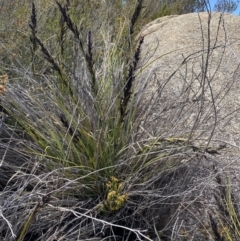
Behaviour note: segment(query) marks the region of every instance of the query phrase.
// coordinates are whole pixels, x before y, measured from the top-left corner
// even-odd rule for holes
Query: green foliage
[[[232,174],[228,173],[222,178],[219,174],[216,178],[219,185],[218,187],[219,191],[217,196],[216,196],[219,207],[221,211],[215,218],[215,220],[210,214],[211,223],[214,234],[217,239],[222,240],[231,241],[235,240],[239,240],[240,236],[240,218],[236,200],[236,193],[233,192],[232,187],[233,184],[231,183],[229,175],[231,175]]]
[[[80,182],[88,187],[86,193],[80,193],[79,196],[91,195],[102,196],[102,189],[92,184],[94,179],[102,182],[103,187],[106,180],[113,174],[114,167],[118,158],[117,154],[126,146],[133,131],[130,124],[134,118],[135,109],[132,105],[132,90],[140,52],[141,42],[135,53],[133,61],[128,60],[131,54],[129,42],[122,44],[122,40],[127,37],[126,33],[127,23],[123,22],[116,23],[111,21],[117,16],[111,16],[110,23],[122,29],[116,33],[110,29],[109,33],[103,25],[100,29],[100,33],[96,34],[97,38],[103,37],[103,42],[98,43],[96,52],[94,52],[92,35],[96,29],[86,32],[81,30],[94,26],[89,24],[93,13],[84,8],[77,8],[77,2],[62,4],[57,2],[55,6],[46,4],[47,15],[51,13],[55,18],[43,22],[39,21],[39,5],[32,4],[29,26],[29,51],[24,58],[23,65],[28,61],[32,66],[32,77],[36,81],[29,83],[31,91],[24,90],[22,84],[22,94],[15,93],[9,96],[7,102],[3,102],[3,108],[18,124],[31,140],[41,148],[42,152],[37,152],[26,146],[25,153],[43,156],[47,159],[66,168],[65,175],[72,179],[77,178],[80,174],[89,176]],[[131,37],[136,22],[140,12],[136,10],[129,26],[132,28]],[[79,25],[74,22],[78,14],[83,17]],[[32,105],[22,109],[26,101],[30,101]],[[81,67],[83,72],[80,78],[76,76]],[[108,41],[114,41],[114,47],[110,46]],[[109,39],[104,34],[110,34],[113,38]],[[87,0],[85,7],[92,7],[87,5]],[[51,112],[47,111],[50,106]],[[46,14],[42,9],[41,13]],[[91,24],[95,22],[93,18]],[[101,51],[105,51],[104,56]],[[77,171],[76,175],[72,174]]]
[[[45,171],[41,175],[49,175],[54,171],[64,184],[58,188],[58,181],[54,183],[54,191],[47,190],[52,198],[68,200],[74,197],[87,203],[91,199],[90,209],[98,209],[99,205],[104,204],[104,210],[108,212],[117,212],[125,208],[129,195],[127,190],[123,192],[122,186],[132,178],[133,171],[136,176],[153,162],[153,158],[147,159],[142,157],[141,150],[138,155],[131,158],[132,168],[122,171],[124,164],[132,153],[131,146],[133,135],[140,122],[140,117],[136,116],[136,107],[134,103],[134,89],[143,38],[135,47],[134,39],[135,27],[138,23],[142,8],[141,0],[133,9],[131,18],[127,19],[123,12],[114,12],[111,16],[106,8],[102,13],[102,23],[88,4],[78,7],[77,2],[66,1],[65,3],[56,2],[56,5],[49,4],[43,5],[32,3],[28,22],[29,28],[26,36],[26,40],[16,51],[17,56],[20,48],[26,48],[20,66],[16,66],[17,72],[12,74],[21,78],[22,83],[14,83],[5,91],[6,80],[1,82],[1,108],[11,119],[7,124],[10,129],[17,127],[17,138],[23,141],[19,150],[22,154],[35,159],[40,159]],[[34,218],[48,202],[42,200],[37,202],[33,211],[24,215],[24,219],[18,229],[18,240],[23,240],[30,231]],[[151,179],[151,174],[138,181]],[[45,20],[43,16],[54,16]],[[11,51],[16,52],[13,47]]]
[[[150,19],[171,14],[179,14],[195,10],[196,1],[173,1],[165,3],[152,11],[154,6],[153,2],[129,1],[123,7],[120,1],[105,1],[83,0],[80,5],[78,0],[52,2],[42,0],[40,1],[16,1],[12,15],[16,21],[11,22],[6,33],[0,32],[4,39],[1,49],[2,72],[0,86],[1,101],[0,108],[9,118],[6,122],[9,143],[7,149],[17,155],[28,157],[26,162],[14,165],[17,174],[12,177],[16,181],[11,189],[18,190],[18,198],[13,197],[13,206],[19,208],[14,213],[18,218],[18,225],[14,225],[18,240],[22,241],[29,234],[36,233],[38,216],[48,223],[50,210],[54,213],[58,212],[53,226],[37,229],[42,236],[42,240],[50,240],[52,233],[64,237],[78,231],[72,239],[80,238],[85,240],[103,232],[105,236],[113,236],[120,231],[124,240],[132,235],[150,240],[146,233],[139,232],[154,225],[150,210],[151,205],[159,204],[171,201],[172,193],[176,196],[176,191],[168,188],[165,179],[170,180],[173,174],[183,166],[180,154],[184,153],[188,147],[188,140],[176,137],[162,138],[157,134],[149,139],[138,136],[143,116],[135,102],[135,89],[143,39],[136,42],[135,37],[138,32]],[[4,5],[4,11],[10,11],[13,4]],[[65,213],[71,214],[67,217],[71,220],[68,224],[64,217]],[[146,209],[150,214],[144,216],[142,210]],[[136,220],[140,220],[137,229],[134,227]],[[164,192],[171,193],[166,199]],[[7,23],[7,14],[2,17]],[[25,200],[31,201],[25,206]],[[31,188],[24,192],[31,183]],[[42,167],[37,169],[38,162]],[[12,162],[19,159],[14,157]],[[59,222],[60,215],[63,221]]]
[[[214,8],[215,11],[223,12],[227,12],[231,13],[235,11],[237,9],[239,2],[240,1],[230,0],[218,0],[215,5]]]
[[[208,7],[209,9],[208,2],[204,0],[173,0],[169,1],[159,1],[158,3],[154,1],[153,2],[145,1],[148,11],[152,11],[151,20],[161,17],[171,15],[177,15],[184,14],[192,12],[201,11],[205,11]]]

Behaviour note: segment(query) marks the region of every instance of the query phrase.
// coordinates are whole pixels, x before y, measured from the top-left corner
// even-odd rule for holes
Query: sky
[[[213,11],[214,6],[217,1],[218,0],[209,0],[209,1],[211,5]],[[239,15],[240,11],[240,4],[238,4],[238,7],[236,11],[231,14]]]

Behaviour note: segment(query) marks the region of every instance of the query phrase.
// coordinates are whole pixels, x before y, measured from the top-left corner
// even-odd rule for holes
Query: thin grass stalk
[[[221,211],[225,220],[223,221],[219,218],[220,225],[218,226],[221,226],[221,231],[223,238],[223,240],[230,240],[228,241],[234,240],[238,240],[240,237],[240,231],[239,233],[240,227],[240,222],[239,217],[238,208],[236,205],[233,194],[231,188],[230,178],[228,176],[227,179],[227,183],[225,183],[220,175],[218,175],[217,178],[217,182],[219,185],[220,195],[220,199],[216,199],[218,200],[218,204]],[[216,230],[213,232],[217,232]]]
[[[76,103],[77,101],[74,92],[65,72],[62,66],[57,63],[51,55],[48,50],[44,45],[42,41],[37,37],[36,32],[36,11],[34,2],[32,2],[32,9],[31,24],[29,25],[32,31],[31,39],[32,43],[37,44],[41,47],[41,50],[43,54],[45,59],[52,65],[53,70],[54,70],[58,73],[60,78],[63,85],[62,88],[62,90],[63,92],[66,87],[66,89],[70,95],[72,100]],[[67,9],[68,5],[66,5],[64,9]]]
[[[235,202],[234,204],[234,200],[232,192],[230,186],[230,181],[228,177],[228,183],[226,189],[227,187],[225,201],[227,211],[229,215],[230,221],[231,221],[230,224],[234,234],[239,240],[240,236],[240,221],[237,212],[237,208]]]
[[[60,32],[59,33],[59,40],[60,50],[61,58],[63,57],[64,53],[64,44],[67,30],[66,25],[66,24],[62,15],[61,14],[59,21]],[[69,11],[70,3],[70,2],[71,1],[67,0],[66,5],[65,3],[64,8],[67,10],[65,11]]]
[[[91,86],[94,97],[97,97],[98,92],[98,88],[96,80],[96,77],[93,65],[92,52],[92,45],[91,34],[88,35],[88,51],[85,51],[84,44],[79,31],[77,27],[73,22],[71,18],[65,8],[57,1],[56,2],[63,17],[63,18],[71,32],[73,33],[79,44],[80,49],[84,58],[86,62],[87,68],[90,75],[91,81]]]
[[[125,78],[124,88],[123,91],[123,95],[120,101],[119,102],[119,108],[120,114],[117,126],[117,129],[120,130],[125,117],[126,117],[129,111],[130,113],[129,117],[134,115],[134,110],[132,109],[133,105],[131,106],[131,102],[130,100],[132,95],[133,89],[133,82],[135,81],[137,68],[140,59],[141,47],[143,43],[144,39],[143,36],[139,41],[137,48],[136,52],[135,50],[133,61],[130,65],[128,64],[129,60],[127,57],[126,62],[126,66],[130,66],[127,71],[127,67],[124,72],[128,72]],[[142,9],[143,0],[138,0],[133,14],[131,18],[130,31],[129,45],[127,49],[127,53],[129,50],[132,44],[132,38],[134,31],[134,27],[137,21],[140,16],[140,13]],[[126,121],[124,128],[129,127],[129,122],[133,119],[130,117],[131,118]],[[118,134],[115,139],[115,144],[116,144],[118,137],[119,139]]]
[[[38,43],[41,48],[42,53],[44,54],[44,58],[51,64],[53,69],[58,73],[64,85],[69,91],[72,98],[75,99],[73,93],[73,91],[70,86],[69,82],[67,82],[65,75],[63,72],[63,71],[59,64],[57,63],[56,62],[42,42],[36,35],[35,38],[35,39],[37,43]]]
[[[31,213],[28,218],[26,222],[25,222],[23,227],[18,238],[17,237],[17,241],[23,241],[28,229],[29,229],[29,227],[31,224],[33,220],[33,219],[37,213],[39,208],[40,208],[40,203],[36,204],[36,205]]]
[[[141,38],[138,45],[137,49],[134,55],[133,61],[129,68],[128,75],[127,74],[125,85],[123,91],[123,95],[122,99],[120,103],[120,111],[119,126],[124,120],[124,118],[127,114],[128,107],[132,93],[133,89],[132,91],[133,84],[135,80],[136,76],[135,76],[137,69],[138,64],[140,59],[141,47],[143,43],[144,39],[145,38]]]
[[[140,13],[143,7],[143,0],[137,0],[137,4],[132,17],[131,19],[130,32],[131,37],[134,32],[134,27],[136,23],[140,16]]]
[[[33,0],[32,2],[32,6],[31,21],[29,24],[30,30],[31,28],[31,33],[30,40],[32,44],[31,52],[32,56],[32,69],[33,75],[35,72],[35,56],[37,49],[37,43],[36,39],[37,29],[37,17],[35,5]]]
[[[27,113],[25,113],[21,110],[19,106],[13,103],[12,106],[14,109],[12,110],[3,104],[3,106],[7,113],[15,119],[19,126],[21,126],[26,132],[29,137],[39,145],[45,153],[44,155],[48,156],[48,158],[54,160],[54,162],[62,163],[63,160],[65,160],[65,155],[63,151],[63,146],[61,142],[62,138],[61,136],[65,133],[64,129],[59,130],[59,122],[56,126],[51,124],[56,120],[51,118],[51,116],[47,115],[48,121],[41,122],[40,118],[36,124],[29,118]],[[39,102],[34,102],[34,104],[44,111],[43,107]],[[17,102],[19,100],[16,100],[16,104]]]
[[[45,196],[42,199],[42,201],[37,203],[27,219],[27,221],[25,222],[23,227],[18,238],[17,237],[17,241],[23,241],[28,229],[30,226],[33,220],[36,215],[45,205],[46,204],[49,202],[49,197]]]

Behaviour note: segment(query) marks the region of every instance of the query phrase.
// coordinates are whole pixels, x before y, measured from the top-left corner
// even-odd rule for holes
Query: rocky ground
[[[151,99],[153,108],[149,108],[146,117],[151,119],[150,125],[142,125],[150,137],[159,132],[159,136],[181,138],[186,138],[189,145],[194,145],[206,153],[201,158],[201,166],[198,162],[198,167],[192,180],[198,188],[190,192],[192,196],[186,195],[187,199],[183,199],[175,212],[180,212],[173,228],[176,230],[170,240],[225,240],[222,232],[219,237],[214,230],[214,224],[216,229],[220,229],[219,221],[224,219],[219,201],[215,194],[224,193],[221,182],[230,182],[231,189],[237,209],[239,210],[240,196],[240,182],[239,175],[240,167],[239,152],[240,140],[240,84],[239,80],[240,70],[239,65],[240,61],[240,17],[228,14],[214,13],[194,13],[178,16],[169,16],[158,19],[148,24],[138,37],[144,36],[144,43],[142,47],[142,67],[139,74],[141,80],[138,86],[140,107]],[[226,176],[231,177],[226,180]]]

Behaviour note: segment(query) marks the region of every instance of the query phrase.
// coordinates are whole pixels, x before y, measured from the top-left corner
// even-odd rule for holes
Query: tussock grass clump
[[[1,106],[2,110],[8,117],[4,122],[5,127],[2,142],[6,150],[4,161],[5,168],[11,165],[12,171],[7,178],[2,178],[3,200],[7,197],[8,203],[1,202],[2,212],[5,222],[1,223],[1,240],[9,240],[16,236],[16,241],[30,240],[32,235],[37,240],[47,240],[56,237],[71,240],[78,238],[85,240],[92,237],[112,237],[127,240],[133,237],[148,238],[148,222],[142,222],[141,214],[137,210],[140,203],[146,198],[136,198],[135,192],[139,189],[134,185],[141,185],[145,182],[153,182],[151,175],[145,175],[143,171],[158,159],[146,158],[147,152],[140,149],[134,154],[134,150],[139,149],[134,143],[134,135],[141,120],[135,114],[137,110],[134,104],[134,87],[143,38],[139,43],[135,51],[129,44],[126,50],[118,48],[124,36],[120,33],[112,45],[105,38],[103,47],[104,55],[100,57],[94,50],[94,44],[91,31],[88,32],[86,42],[78,26],[73,22],[69,10],[72,6],[68,0],[65,5],[56,2],[60,14],[59,27],[60,33],[56,48],[60,51],[58,57],[54,56],[47,45],[38,34],[38,20],[36,7],[33,1],[30,20],[31,64],[32,68],[24,77],[24,82],[29,83],[29,88],[21,84],[9,85],[6,91],[2,91]],[[139,1],[133,14],[130,36],[134,33],[134,26],[141,11],[142,1]],[[65,45],[66,38],[72,38],[74,42],[74,49]],[[45,74],[38,74],[40,68],[37,64],[46,61],[42,68],[47,67]],[[131,50],[135,52],[132,59],[126,52]],[[136,227],[134,219],[141,225]],[[143,225],[144,231],[137,229]],[[127,22],[121,28],[127,28]],[[41,55],[43,59],[39,62]],[[11,213],[15,213],[14,218]],[[12,160],[15,155],[16,159]]]
[[[102,18],[104,23],[99,29],[99,33],[83,27],[95,25],[88,21],[84,22],[88,15],[80,16],[80,24],[76,23],[75,6],[71,1],[56,1],[53,11],[58,18],[58,25],[54,22],[55,34],[50,38],[44,39],[49,33],[43,34],[44,30],[39,27],[38,8],[32,0],[29,22],[29,59],[24,61],[22,68],[10,69],[23,82],[7,84],[7,75],[2,75],[0,88],[1,100],[0,104],[3,115],[1,123],[0,151],[2,158],[0,169],[0,212],[0,239],[21,241],[34,240],[129,240],[151,240],[155,237],[168,236],[173,220],[177,217],[179,204],[184,200],[191,199],[191,191],[195,185],[202,185],[195,177],[201,166],[203,154],[200,149],[190,144],[188,138],[167,137],[161,132],[153,136],[146,132],[141,124],[150,125],[144,118],[149,106],[139,106],[136,98],[141,99],[142,92],[137,89],[138,74],[140,70],[140,59],[143,42],[143,37],[137,43],[134,38],[144,1],[138,0],[128,19],[118,21],[120,16],[115,16],[115,21],[107,14]],[[119,29],[115,29],[116,21]]]

